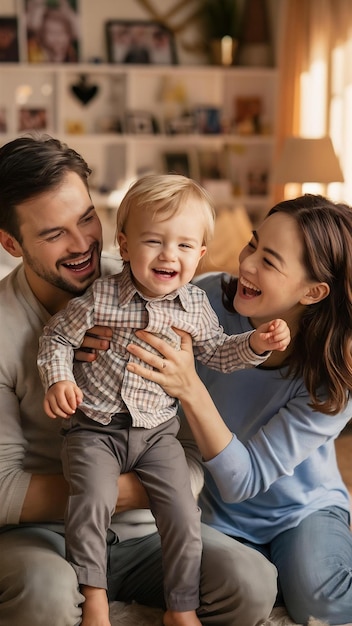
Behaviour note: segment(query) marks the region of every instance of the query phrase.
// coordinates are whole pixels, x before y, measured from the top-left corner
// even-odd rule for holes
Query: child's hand
[[[49,417],[54,419],[58,417],[65,418],[69,418],[76,410],[78,406],[83,400],[83,395],[79,387],[75,383],[65,380],[54,384],[50,387],[45,396],[44,403],[44,410]]]
[[[267,351],[271,351],[275,350],[280,351],[285,351],[290,342],[291,338],[289,327],[286,322],[280,319],[276,319],[260,325],[250,337],[250,347],[259,355],[260,355]]]

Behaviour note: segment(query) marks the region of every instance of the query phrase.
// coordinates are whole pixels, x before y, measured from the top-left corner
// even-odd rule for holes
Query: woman
[[[168,393],[179,398],[202,456],[205,472],[205,485],[200,501],[204,522],[264,553],[277,567],[279,574],[279,603],[282,599],[292,619],[305,624],[311,615],[335,625],[352,622],[352,536],[349,525],[349,497],[336,464],[334,440],[352,416],[352,211],[348,206],[335,204],[321,196],[306,195],[296,199],[279,203],[270,212],[241,254],[238,280],[221,274],[204,275],[198,282],[206,291],[227,333],[244,332],[274,317],[284,318],[290,327],[292,340],[286,352],[272,354],[263,366],[230,374],[220,374],[201,366],[198,376],[194,368],[190,337],[182,333],[182,346],[179,352],[145,331],[136,333],[160,352],[162,359],[133,344],[129,351],[144,360],[148,367],[136,364],[127,366],[130,370],[162,385]]]

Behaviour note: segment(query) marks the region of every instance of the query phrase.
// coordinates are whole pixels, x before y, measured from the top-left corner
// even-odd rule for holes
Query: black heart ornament
[[[86,76],[82,75],[79,80],[76,84],[71,85],[71,90],[73,94],[83,105],[87,105],[97,94],[99,90],[98,86],[93,84],[89,84]]]

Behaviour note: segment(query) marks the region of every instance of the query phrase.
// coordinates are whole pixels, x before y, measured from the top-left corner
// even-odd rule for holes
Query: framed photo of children
[[[19,52],[18,29],[17,17],[0,17],[0,62],[19,62]]]
[[[128,20],[110,20],[105,24],[108,61],[112,63],[148,64],[169,65],[177,63],[174,37],[172,32],[164,26],[157,22]]]
[[[23,45],[25,60],[31,63],[74,63],[79,61],[79,50],[80,46],[79,35],[79,25],[78,0],[22,0],[23,4],[22,17],[22,32],[24,40]]]

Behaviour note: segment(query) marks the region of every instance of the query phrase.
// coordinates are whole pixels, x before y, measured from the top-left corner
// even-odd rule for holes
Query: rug
[[[163,611],[135,604],[128,604],[121,602],[114,602],[110,604],[110,614],[111,626],[162,626],[162,619]],[[268,619],[264,622],[262,626],[327,626],[327,624],[311,617],[307,625],[298,625],[289,618],[286,612],[283,608],[275,608]]]

